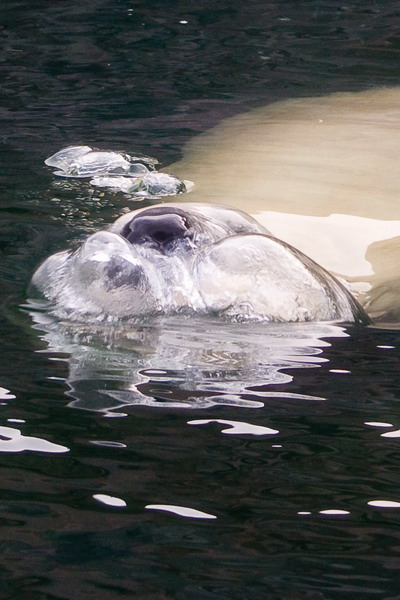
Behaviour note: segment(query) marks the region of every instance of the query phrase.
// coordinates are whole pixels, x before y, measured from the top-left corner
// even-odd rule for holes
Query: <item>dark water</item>
[[[399,3],[353,2],[138,2],[99,0],[90,3],[5,0],[0,8],[1,230],[1,334],[2,338],[0,448],[1,477],[0,500],[0,598],[17,600],[142,598],[188,600],[287,600],[400,599],[399,460],[399,331],[311,324],[300,326],[229,325],[211,321],[168,320],[116,332],[55,324],[19,310],[32,270],[41,259],[115,218],[127,204],[126,197],[96,193],[83,184],[66,186],[43,167],[43,159],[66,144],[85,143],[155,155],[166,165],[179,158],[186,140],[232,114],[280,99],[399,83]]]

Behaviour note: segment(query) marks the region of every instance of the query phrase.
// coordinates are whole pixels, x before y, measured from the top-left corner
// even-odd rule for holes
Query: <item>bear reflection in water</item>
[[[109,322],[162,315],[184,314],[215,315],[236,321],[259,320],[277,322],[328,321],[347,322],[368,322],[366,315],[345,287],[325,270],[298,250],[271,236],[265,228],[245,213],[227,207],[208,204],[170,203],[137,210],[124,215],[106,229],[93,234],[76,251],[64,251],[51,256],[37,269],[32,280],[32,296],[38,293],[47,301],[51,312],[59,318],[89,323]]]

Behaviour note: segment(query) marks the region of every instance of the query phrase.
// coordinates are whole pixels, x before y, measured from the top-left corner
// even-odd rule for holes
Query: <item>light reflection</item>
[[[320,509],[319,514],[328,515],[345,515],[350,514],[350,511],[338,509],[327,509],[325,510],[321,510]]]
[[[112,418],[116,418],[127,417],[128,415],[127,413],[117,412],[112,412],[104,411],[104,417]]]
[[[0,387],[0,398],[1,400],[5,400],[16,399],[16,396],[10,392],[11,391],[6,388],[2,387]]]
[[[127,445],[123,443],[113,441],[99,440],[90,440],[90,444],[101,446],[115,448],[127,448]]]
[[[153,510],[157,510],[161,511],[170,512],[180,516],[188,518],[205,519],[217,519],[216,516],[196,509],[190,508],[183,506],[164,504],[150,504],[145,506],[145,509]]]
[[[385,508],[400,508],[400,502],[395,501],[383,500],[375,500],[367,502],[367,504],[374,507]]]
[[[384,349],[393,349],[396,347],[392,345],[377,345],[377,348]]]
[[[69,448],[64,446],[47,441],[40,438],[22,435],[21,430],[4,426],[0,426],[0,448],[0,452],[15,452],[30,451],[50,453],[62,453],[69,452]]]
[[[104,504],[115,507],[126,507],[127,505],[125,501],[117,497],[112,496],[104,494],[94,494],[93,497],[96,500]]]
[[[211,423],[218,423],[228,425],[230,429],[222,429],[221,432],[228,435],[256,435],[254,436],[273,435],[279,433],[279,431],[268,427],[250,424],[249,423],[236,421],[219,419],[201,419],[197,420],[193,420],[186,422],[190,425],[203,425]]]
[[[365,425],[373,427],[392,427],[393,425],[389,423],[383,422],[378,422],[373,421],[369,422],[365,422],[364,425]]]
[[[129,406],[143,406],[157,408],[203,409],[221,405],[240,408],[262,409],[268,400],[313,401],[326,401],[323,396],[293,393],[288,386],[300,369],[315,369],[328,360],[323,356],[324,348],[330,347],[330,338],[349,337],[344,327],[326,323],[295,323],[291,324],[229,323],[213,318],[178,317],[157,319],[137,325],[123,323],[119,326],[71,324],[53,321],[48,314],[31,312],[36,328],[43,332],[42,337],[48,344],[47,353],[50,359],[68,361],[69,372],[66,382],[69,388],[67,394],[71,399],[69,406],[99,412],[108,417],[119,417],[128,414],[116,412]],[[285,384],[285,388],[279,392],[280,384]],[[273,384],[274,392],[268,389]]]
[[[397,430],[396,430],[388,432],[381,434],[381,437],[390,438],[399,438],[400,436],[400,429],[399,429]]]

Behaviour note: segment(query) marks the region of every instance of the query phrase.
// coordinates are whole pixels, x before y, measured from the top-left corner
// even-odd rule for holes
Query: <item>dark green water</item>
[[[69,185],[54,179],[42,160],[65,145],[83,143],[154,155],[166,166],[180,157],[184,142],[230,115],[280,99],[399,84],[400,11],[396,2],[213,2],[149,2],[94,0],[90,3],[5,0],[0,9],[0,140],[1,144],[0,197],[1,390],[0,413],[0,599],[20,600],[144,598],[154,600],[398,600],[400,585],[400,507],[399,469],[399,331],[321,326],[230,326],[215,322],[165,321],[119,333],[35,323],[20,308],[34,266],[51,252],[62,248],[117,217],[128,203],[124,196],[100,195],[83,184]]]

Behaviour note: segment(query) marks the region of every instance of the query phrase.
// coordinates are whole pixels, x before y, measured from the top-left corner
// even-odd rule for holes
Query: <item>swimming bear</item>
[[[134,319],[159,315],[188,314],[213,314],[236,321],[258,320],[280,322],[327,321],[367,323],[368,318],[361,307],[342,284],[325,270],[301,252],[271,235],[263,226],[244,212],[220,205],[189,203],[166,203],[136,210],[122,216],[107,228],[92,235],[75,251],[68,250],[51,255],[35,272],[32,279],[32,295],[39,293],[45,298],[52,313],[59,318],[87,322],[116,322],[121,319]]]

